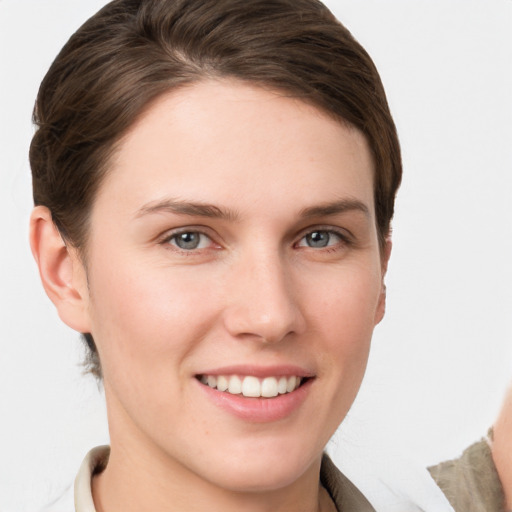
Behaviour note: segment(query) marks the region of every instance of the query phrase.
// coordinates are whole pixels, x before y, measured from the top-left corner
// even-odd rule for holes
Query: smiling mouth
[[[263,378],[259,378],[254,376],[222,375],[209,375],[203,374],[196,377],[203,384],[218,391],[246,397],[257,398],[272,398],[289,393],[293,392],[308,380],[308,378],[296,376],[271,376]]]

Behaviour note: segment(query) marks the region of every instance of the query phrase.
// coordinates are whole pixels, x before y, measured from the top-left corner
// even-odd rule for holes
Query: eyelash
[[[322,226],[310,229],[301,236],[298,242],[294,246],[301,248],[321,250],[324,252],[334,252],[340,250],[340,247],[345,247],[353,245],[353,241],[348,234],[343,231],[329,227],[320,227]],[[303,240],[316,233],[320,233],[329,235],[328,245],[316,248],[306,245],[300,245]],[[338,240],[336,243],[330,244],[332,236],[335,236]]]
[[[164,246],[172,245],[174,250],[186,255],[191,255],[195,254],[199,251],[210,248],[200,248],[184,249],[178,246],[177,243],[172,244],[172,241],[177,239],[181,235],[197,235],[208,238],[211,244],[215,244],[212,239],[212,237],[200,229],[198,228],[189,227],[176,231],[167,234],[161,239],[159,243]]]
[[[305,232],[303,232],[297,242],[293,244],[294,248],[298,248],[311,249],[326,252],[334,252],[340,249],[340,246],[346,247],[354,244],[353,239],[345,231],[334,229],[331,227],[320,227],[310,228]],[[211,249],[211,247],[203,247],[187,249],[186,250],[171,242],[181,235],[197,235],[208,238],[211,244],[218,245],[215,249],[222,247],[215,243],[210,235],[198,228],[189,227],[168,234],[159,241],[159,244],[166,246],[172,245],[174,250],[186,255],[192,256],[200,251]],[[339,239],[337,243],[316,248],[306,245],[301,245],[301,242],[309,236],[315,233],[320,233],[327,234],[331,237],[334,236]]]

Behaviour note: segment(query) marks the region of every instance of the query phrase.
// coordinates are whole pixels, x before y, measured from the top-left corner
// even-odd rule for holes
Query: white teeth
[[[278,395],[278,391],[277,380],[275,377],[268,377],[263,380],[261,386],[261,396],[269,398],[274,397]]]
[[[281,394],[290,393],[299,387],[303,379],[295,376],[285,377],[268,377],[261,379],[254,376],[250,376],[240,377],[236,375],[227,376],[223,375],[200,375],[200,381],[205,385],[223,392],[227,391],[232,394],[242,394],[243,396],[256,398],[260,397],[271,398],[275,397]]]
[[[242,391],[242,383],[241,379],[237,376],[231,376],[229,379],[229,384],[228,389],[229,393],[234,394],[240,394]]]
[[[217,389],[220,391],[225,391],[228,389],[229,385],[229,383],[226,377],[224,376],[218,376],[217,379]]]
[[[285,377],[281,377],[277,385],[277,389],[279,394],[283,394],[287,392],[287,378]]]
[[[261,397],[261,385],[259,379],[252,376],[248,376],[243,379],[242,388],[242,394],[247,397]]]
[[[292,376],[288,378],[287,383],[287,392],[290,392],[294,390],[296,386],[296,377],[294,376]]]

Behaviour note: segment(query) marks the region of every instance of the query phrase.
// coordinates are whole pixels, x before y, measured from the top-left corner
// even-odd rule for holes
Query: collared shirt
[[[74,500],[76,512],[96,512],[92,495],[92,489],[91,485],[93,476],[104,470],[107,464],[110,453],[110,446],[100,446],[90,450],[82,462],[74,483]]]
[[[339,471],[329,457],[325,453],[322,462],[320,479],[335,504],[338,511],[361,512],[375,512],[374,508],[358,489]],[[90,451],[83,461],[75,480],[74,489],[75,512],[96,512],[92,496],[91,483],[93,475],[101,472],[106,467],[111,449],[107,446],[100,446]]]

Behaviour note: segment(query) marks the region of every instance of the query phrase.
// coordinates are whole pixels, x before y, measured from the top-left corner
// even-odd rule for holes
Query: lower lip
[[[228,392],[222,392],[208,386],[197,381],[197,383],[210,400],[216,405],[235,416],[246,421],[260,423],[270,422],[282,420],[291,415],[300,408],[308,395],[314,378],[310,378],[298,388],[292,392],[280,395],[273,398],[254,398],[231,394]]]

